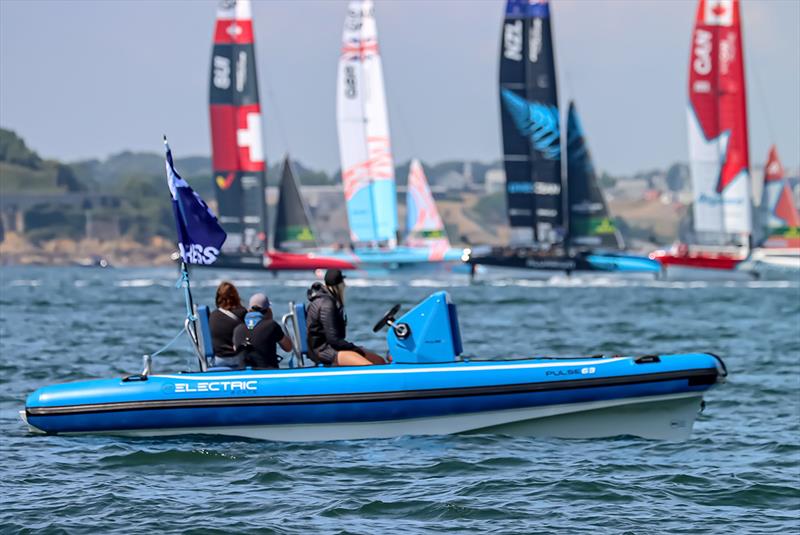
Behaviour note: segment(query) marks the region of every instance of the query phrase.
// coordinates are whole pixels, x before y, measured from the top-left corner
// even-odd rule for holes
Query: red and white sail
[[[413,159],[410,165],[408,179],[406,203],[407,213],[407,222],[406,229],[407,233],[406,244],[413,247],[428,247],[437,253],[441,252],[442,256],[450,247],[450,243],[446,233],[444,224],[435,202],[422,166],[418,159]]]
[[[394,166],[391,147],[381,59],[378,50],[377,33],[372,0],[356,0],[349,3],[344,27],[342,48],[338,69],[337,92],[337,122],[343,182],[352,242],[356,244],[395,247],[397,240],[397,208]]]
[[[745,78],[739,0],[699,0],[692,40],[689,68],[689,96],[688,121],[690,164],[694,196],[693,210],[695,231],[707,233],[752,233],[752,227]]]
[[[779,159],[776,147],[773,145],[770,149],[765,171],[761,208],[767,233],[767,239],[764,245],[768,247],[800,247],[800,213],[796,204],[789,184],[784,175],[784,169]]]
[[[228,239],[223,247],[223,252],[259,255],[265,251],[267,240],[265,192],[265,164],[254,45],[254,36],[250,0],[222,0],[217,10],[210,74],[209,93],[213,174],[220,221],[228,234]]]

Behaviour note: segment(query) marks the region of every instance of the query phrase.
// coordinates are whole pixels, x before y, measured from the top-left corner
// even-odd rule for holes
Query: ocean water
[[[2,268],[0,272],[0,533],[117,533],[162,532],[213,533],[791,533],[800,532],[800,282],[676,282],[556,276],[546,280],[492,278],[471,286],[461,277],[349,279],[348,308],[352,338],[369,347],[384,350],[383,337],[371,334],[371,326],[395,301],[408,308],[434,290],[446,288],[457,302],[466,352],[483,358],[546,355],[624,354],[711,351],[723,356],[731,373],[728,382],[710,393],[690,441],[675,443],[624,437],[594,440],[567,440],[484,435],[424,437],[300,444],[194,436],[164,439],[136,439],[101,436],[53,437],[30,435],[16,414],[29,392],[45,384],[139,372],[142,354],[152,352],[173,337],[183,321],[182,294],[174,288],[177,273],[169,269]],[[259,273],[199,271],[193,274],[196,301],[212,304],[215,287],[223,277],[237,282],[244,296],[266,290],[278,312],[289,299],[301,300],[312,277],[275,278]],[[186,343],[156,358],[155,371],[185,370],[192,360]]]

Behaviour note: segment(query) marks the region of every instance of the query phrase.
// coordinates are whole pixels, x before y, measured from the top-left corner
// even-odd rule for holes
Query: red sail
[[[749,170],[745,85],[742,37],[740,23],[739,0],[699,0],[693,39],[691,64],[689,74],[689,87],[690,101],[706,139],[712,140],[724,134],[729,135],[721,169],[715,190],[721,194],[741,171]]]
[[[764,185],[761,210],[764,215],[768,233],[767,246],[780,246],[800,247],[800,216],[790,187],[784,176],[784,169],[779,159],[776,147],[773,145],[770,149],[767,163],[765,168]]]

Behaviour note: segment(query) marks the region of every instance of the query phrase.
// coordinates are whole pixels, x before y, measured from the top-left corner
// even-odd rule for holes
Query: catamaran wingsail
[[[562,144],[550,13],[548,1],[508,0],[501,40],[499,85],[508,219],[511,229],[510,245],[487,252],[478,251],[470,257],[469,263],[540,270],[575,271],[659,271],[659,265],[647,258],[612,252],[601,252],[596,249],[622,249],[622,242],[610,218],[595,176],[574,106],[570,106],[568,119],[567,170],[568,212],[565,207],[562,183]]]
[[[376,27],[371,0],[350,2],[344,28],[342,49],[339,61],[337,88],[337,118],[342,174],[352,244],[356,247],[383,246],[392,249],[397,243],[398,220],[395,180],[384,88],[381,59],[378,50]]]
[[[261,127],[261,114],[258,92],[250,0],[240,0],[235,2],[221,2],[218,8],[210,75],[210,111],[213,176],[220,222],[226,230],[228,237],[221,254],[219,264],[261,267],[267,243],[266,206],[264,196],[266,182]]]
[[[391,147],[381,59],[379,54],[373,4],[372,0],[356,0],[349,3],[343,34],[343,41],[338,70],[337,91],[337,121],[343,184],[347,210],[352,250],[342,254],[362,268],[374,268],[424,267],[429,264],[461,262],[462,251],[447,247],[441,250],[441,242],[434,244],[411,244],[399,245],[397,198],[394,165]]]
[[[351,263],[315,255],[268,250],[267,208],[265,195],[266,174],[254,45],[254,33],[250,0],[222,0],[218,6],[211,65],[209,92],[213,175],[220,222],[229,236],[215,266],[233,268],[283,270],[302,270],[322,268],[351,269]]]
[[[698,245],[679,244],[671,250],[654,252],[650,256],[666,266],[729,270],[734,269],[748,254],[753,229],[750,175],[749,170],[746,94],[739,0],[699,0],[693,34],[689,67],[689,97],[688,120],[690,167],[693,190],[693,223]]]

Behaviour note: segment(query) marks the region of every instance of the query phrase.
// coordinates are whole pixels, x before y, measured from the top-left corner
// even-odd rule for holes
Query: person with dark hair
[[[213,349],[215,357],[213,366],[228,366],[238,368],[243,366],[243,357],[237,355],[233,342],[233,333],[236,327],[242,324],[247,311],[242,305],[238,290],[230,281],[224,281],[219,284],[216,292],[215,303],[217,308],[210,313],[209,320]]]
[[[279,362],[277,351],[278,344],[286,352],[291,351],[293,347],[291,340],[274,320],[269,300],[264,293],[256,293],[249,299],[249,310],[244,319],[244,323],[237,325],[233,333],[234,350],[244,358],[244,364],[253,368],[278,368]]]
[[[345,292],[344,276],[339,269],[331,269],[326,272],[324,285],[316,281],[308,291],[309,303],[306,314],[309,356],[313,361],[328,366],[357,366],[387,363],[380,356],[346,340],[346,329],[347,319],[344,312]]]

